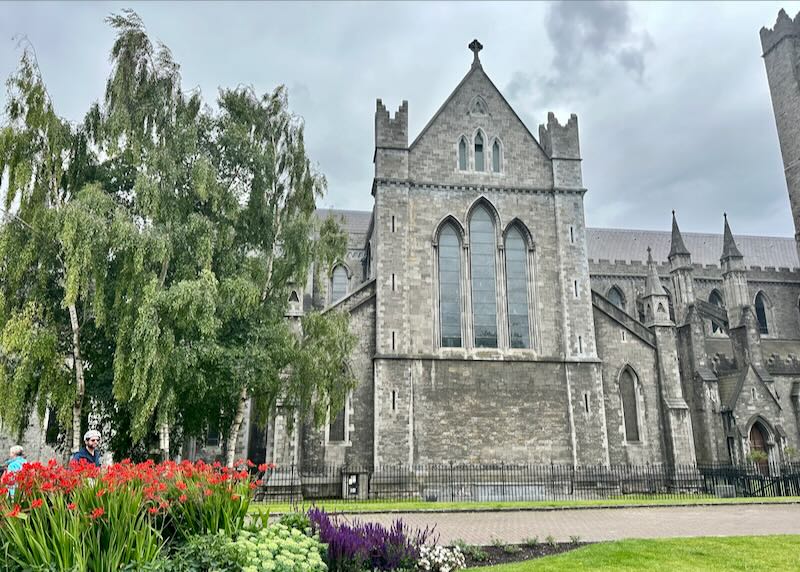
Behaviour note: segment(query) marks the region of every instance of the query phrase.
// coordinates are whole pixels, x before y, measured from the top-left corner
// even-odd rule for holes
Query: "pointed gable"
[[[535,138],[511,107],[477,61],[409,147],[409,169],[411,179],[418,183],[517,187],[552,188],[552,168],[549,159]],[[483,154],[483,171],[476,171],[475,149],[476,137],[481,141]],[[466,169],[461,169],[459,163],[459,142],[466,141]],[[493,162],[494,151],[499,151],[499,161]],[[495,172],[494,167],[499,167],[499,172]]]

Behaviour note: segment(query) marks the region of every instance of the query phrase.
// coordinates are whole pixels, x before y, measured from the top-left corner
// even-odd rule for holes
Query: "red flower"
[[[183,491],[187,489],[187,487],[186,483],[182,481],[178,481],[176,484],[176,486],[178,489]]]
[[[41,507],[43,503],[43,499],[39,498],[35,499],[31,502],[31,509],[36,509]]]
[[[265,472],[267,471],[269,467],[268,464],[264,463],[258,466],[258,471],[261,472]]]
[[[20,514],[21,510],[21,506],[19,504],[15,504],[12,510],[4,515],[7,517],[16,517]]]
[[[93,511],[89,515],[92,520],[94,520],[102,516],[105,512],[104,508],[100,507],[93,509]]]
[[[240,495],[236,494],[233,494],[231,497],[232,500],[235,501],[239,500],[241,498]]]
[[[106,489],[99,489],[96,494],[96,497],[101,497],[108,492],[107,491]]]
[[[158,507],[150,507],[148,510],[148,512],[152,515],[158,513],[159,509]]]
[[[212,490],[207,488],[207,489],[204,490],[204,495],[207,497],[212,495],[213,493],[213,491]]]
[[[181,494],[178,500],[181,502],[186,502],[188,498],[187,495],[183,494]]]
[[[77,503],[69,503],[67,506],[68,509],[71,510],[75,510],[77,505],[75,504]]]

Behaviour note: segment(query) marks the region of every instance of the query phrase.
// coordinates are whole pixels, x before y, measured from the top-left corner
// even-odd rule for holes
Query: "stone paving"
[[[583,541],[597,541],[630,538],[659,538],[668,537],[800,534],[800,504],[779,505],[727,505],[692,507],[633,508],[486,512],[371,514],[347,515],[350,520],[354,518],[388,524],[399,517],[415,528],[435,525],[443,544],[459,538],[471,544],[489,545],[494,537],[508,543],[517,543],[528,537],[538,536],[541,541],[550,534],[558,541],[566,541],[576,534]]]

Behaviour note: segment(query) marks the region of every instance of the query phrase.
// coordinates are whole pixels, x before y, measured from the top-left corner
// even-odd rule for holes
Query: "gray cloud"
[[[594,90],[608,80],[609,68],[619,68],[638,83],[644,82],[646,69],[646,54],[655,47],[649,32],[636,30],[629,2],[603,1],[572,1],[560,0],[549,4],[544,20],[545,31],[553,49],[551,68],[533,73],[516,70],[506,89],[512,98],[529,91],[534,84],[537,88],[534,96],[540,105],[550,105],[553,99],[574,92]]]
[[[211,104],[220,86],[252,85],[262,93],[280,84],[288,85],[291,110],[304,118],[308,153],[330,182],[324,206],[370,210],[375,99],[380,98],[394,111],[403,99],[408,99],[412,141],[468,70],[473,56],[465,46],[476,37],[485,45],[480,57],[486,71],[534,133],[551,109],[563,120],[573,111],[579,116],[588,225],[669,230],[670,210],[676,208],[683,230],[720,232],[722,210],[728,211],[735,233],[794,235],[758,35],[760,26],[773,26],[780,4],[767,2],[731,5],[638,3],[342,3],[163,3],[129,2],[140,13],[153,38],[168,44],[180,65],[185,87],[198,86]],[[125,5],[94,2],[46,3],[3,3],[0,20],[0,80],[7,78],[19,61],[13,35],[26,34],[34,45],[47,85],[60,113],[79,121],[91,102],[103,94],[113,34],[102,18]],[[6,95],[0,86],[0,106]]]

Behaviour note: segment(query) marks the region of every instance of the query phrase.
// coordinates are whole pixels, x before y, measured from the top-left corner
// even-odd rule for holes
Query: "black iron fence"
[[[256,500],[268,502],[312,502],[316,500],[410,500],[434,502],[601,500],[625,498],[633,500],[728,497],[765,497],[800,496],[800,462],[777,465],[628,465],[594,466],[494,464],[433,464],[408,466],[396,465],[364,468],[347,466],[279,466],[269,471],[256,491]]]

